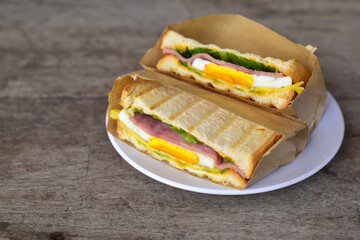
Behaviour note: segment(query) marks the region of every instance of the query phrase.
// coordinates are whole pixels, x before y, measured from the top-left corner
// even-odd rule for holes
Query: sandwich
[[[243,189],[250,178],[255,168],[262,157],[270,152],[270,148],[282,137],[279,133],[243,118],[214,104],[199,97],[183,91],[179,89],[148,80],[139,80],[125,86],[121,94],[120,102],[121,108],[109,109],[109,118],[116,120],[117,137],[129,143],[139,150],[160,161],[164,161],[171,166],[180,170],[184,170],[193,175],[202,178],[237,189]]]
[[[183,79],[200,84],[215,91],[232,96],[236,98],[248,99],[256,103],[261,105],[278,109],[286,108],[304,89],[310,77],[309,73],[305,67],[294,59],[286,61],[269,57],[264,58],[254,54],[248,53],[241,53],[237,50],[222,48],[212,44],[203,44],[197,41],[183,36],[175,31],[170,30],[165,33],[162,39],[161,48],[164,55],[158,62],[156,66],[158,70],[164,73],[174,74]]]

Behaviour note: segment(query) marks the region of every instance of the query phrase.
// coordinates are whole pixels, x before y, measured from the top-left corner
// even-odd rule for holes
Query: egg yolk
[[[167,153],[175,157],[190,163],[191,164],[198,164],[200,160],[198,155],[197,154],[193,152],[175,145],[165,141],[165,140],[158,138],[151,137],[149,140],[149,145],[150,147]]]
[[[254,80],[254,76],[252,75],[226,67],[217,65],[217,64],[212,63],[208,63],[205,67],[204,69],[204,73],[226,81],[233,84],[240,84],[246,86],[250,86],[253,84]]]

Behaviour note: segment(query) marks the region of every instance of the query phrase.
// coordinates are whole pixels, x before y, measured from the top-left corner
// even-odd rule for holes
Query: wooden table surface
[[[359,183],[360,169],[360,40],[360,1],[200,1],[50,1],[2,1],[0,5],[0,239],[222,239],[359,239],[360,233]],[[312,44],[318,47],[317,52],[328,90],[333,94],[342,109],[346,124],[345,137],[341,148],[332,161],[318,173],[299,183],[280,190],[256,195],[238,196],[212,196],[180,190],[158,182],[140,173],[121,158],[110,143],[105,130],[104,116],[107,106],[107,95],[116,77],[142,68],[137,63],[147,49],[153,46],[166,25],[191,18],[217,13],[230,13],[241,14],[265,25],[294,41],[304,45]]]

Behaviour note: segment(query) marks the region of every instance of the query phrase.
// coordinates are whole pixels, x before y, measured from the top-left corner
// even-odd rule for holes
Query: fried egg
[[[213,76],[231,83],[236,84],[240,84],[245,86],[262,87],[266,87],[279,88],[288,86],[292,85],[292,78],[287,76],[283,77],[262,76],[258,75],[254,75],[235,70],[231,68],[222,66],[212,63],[209,61],[198,58],[195,58],[192,64],[193,67],[211,76]]]

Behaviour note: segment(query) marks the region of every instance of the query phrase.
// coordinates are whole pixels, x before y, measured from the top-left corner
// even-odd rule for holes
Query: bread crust
[[[175,49],[179,46],[189,46],[192,48],[198,48],[196,47],[213,49],[219,51],[224,51],[232,53],[242,57],[253,59],[266,65],[274,66],[287,76],[291,77],[294,83],[303,81],[305,88],[310,76],[310,74],[302,64],[293,59],[286,61],[270,57],[263,58],[257,55],[249,53],[241,53],[233,49],[221,48],[213,44],[203,44],[193,39],[187,38],[176,32],[170,30],[165,33],[162,39],[161,48],[164,49],[166,48]],[[256,94],[248,93],[245,94],[235,90],[232,90],[231,87],[223,88],[216,84],[211,83],[211,81],[202,79],[203,78],[196,74],[182,73],[185,71],[180,71],[180,73],[174,68],[172,72],[180,76],[187,78],[191,77],[197,82],[205,86],[213,85],[216,91],[238,98],[245,98],[250,99],[260,104],[279,109],[283,109],[290,105],[297,95],[293,90],[289,90],[288,92],[280,94],[280,99],[276,100],[278,93],[266,94],[260,97]],[[156,67],[165,73],[170,71],[166,67],[166,62],[171,60],[167,58],[161,58]],[[187,73],[192,70],[186,69]]]
[[[133,103],[134,98],[138,95],[141,95],[161,85],[161,84],[151,81],[143,81],[139,80],[126,86],[123,91],[121,97],[120,104],[122,107],[126,109],[130,107]]]
[[[303,65],[295,60],[291,60],[287,68],[283,68],[282,71],[286,76],[288,76],[292,77],[293,83],[297,83],[302,81],[304,82],[304,86],[305,88],[311,75]]]
[[[147,114],[156,116],[165,122],[183,130],[193,135],[201,142],[211,147],[223,157],[229,157],[234,160],[235,164],[244,171],[246,178],[250,178],[253,171],[262,156],[281,136],[281,135],[271,130],[242,118],[237,115],[189,93],[151,81],[145,81],[141,82],[135,82],[124,89],[123,96],[121,101],[124,108],[139,108]]]
[[[157,160],[165,162],[171,166],[177,169],[186,171],[192,175],[198,177],[211,181],[215,183],[220,184],[237,189],[241,190],[245,188],[247,181],[240,177],[234,170],[230,169],[223,174],[207,172],[192,168],[190,164],[185,164],[181,166],[171,159],[157,155],[148,148],[138,144],[135,138],[132,134],[129,134],[128,130],[124,127],[120,120],[118,120],[118,127],[117,132],[120,139],[129,143],[134,147],[139,150],[145,153],[151,157]],[[159,152],[163,154],[167,153],[157,150]],[[178,159],[179,162],[183,160]]]

